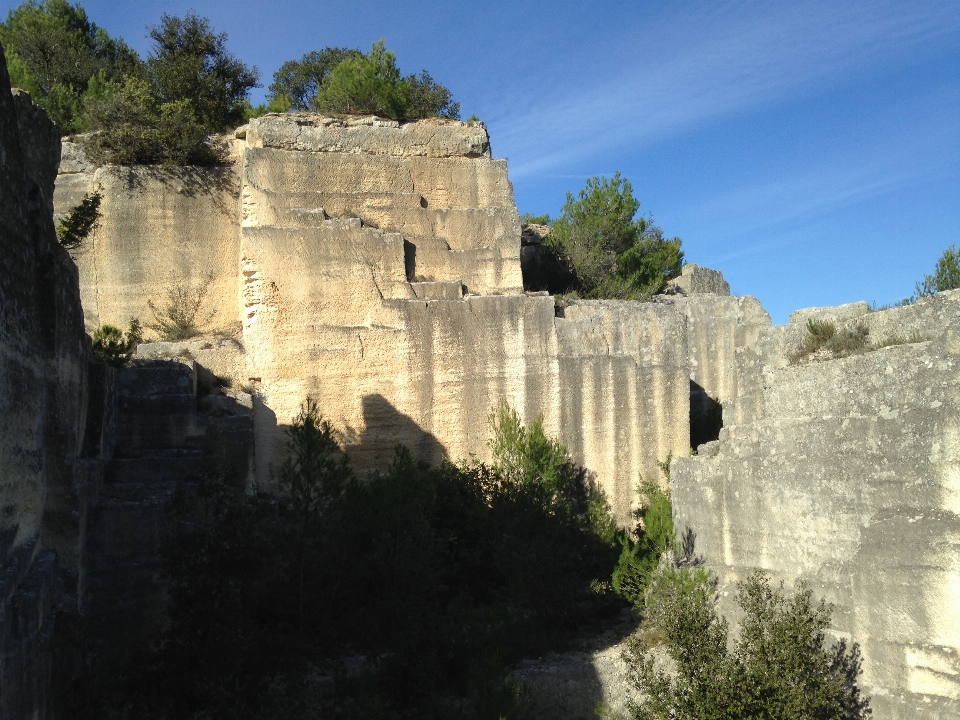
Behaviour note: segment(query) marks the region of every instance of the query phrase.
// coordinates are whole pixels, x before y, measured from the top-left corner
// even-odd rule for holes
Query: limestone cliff
[[[866,303],[794,313],[791,324],[761,330],[755,341],[737,347],[736,365],[740,399],[723,407],[726,423],[718,441],[702,447],[699,456],[675,461],[672,474],[676,522],[696,531],[699,550],[720,577],[722,610],[733,610],[733,585],[757,567],[790,584],[803,579],[835,605],[834,634],[860,642],[864,656],[864,683],[877,719],[952,718],[960,714],[960,448],[960,391],[957,380],[960,358],[960,291],[952,291],[900,308],[870,313]],[[873,342],[903,343],[840,359],[791,364],[810,318],[835,322],[839,328],[866,327]]]
[[[0,718],[51,716],[52,643],[57,610],[75,614],[80,611],[86,582],[84,546],[90,505],[101,480],[110,382],[109,369],[92,359],[82,320],[77,269],[56,239],[52,213],[53,191],[61,147],[56,127],[25,93],[10,90],[5,61],[0,62],[0,334],[0,564]]]
[[[212,359],[213,369],[255,389],[257,479],[266,484],[283,457],[284,429],[308,394],[316,398],[340,432],[358,468],[372,468],[387,462],[396,443],[406,444],[427,460],[487,455],[488,413],[503,398],[530,421],[543,414],[546,430],[560,437],[601,482],[621,523],[630,523],[638,476],[658,477],[657,461],[689,450],[688,316],[679,303],[577,302],[558,315],[551,296],[522,292],[520,226],[505,161],[493,159],[484,126],[437,119],[404,124],[372,118],[338,119],[309,114],[265,115],[237,131],[232,164],[209,169],[92,168],[75,146],[68,144],[57,185],[57,208],[63,213],[94,187],[103,192],[103,218],[85,248],[76,253],[88,330],[106,322],[124,327],[131,316],[149,321],[148,299],[160,304],[173,284],[194,288],[210,282],[202,313],[208,330],[232,334],[243,348],[242,362]],[[739,320],[716,330],[732,337]]]
[[[266,116],[237,131],[229,164],[214,168],[92,167],[75,145],[65,143],[56,190],[57,211],[66,211],[91,189],[102,191],[104,218],[77,258],[86,327],[150,317],[147,300],[162,303],[170,287],[208,288],[201,315],[209,336],[192,343],[141,348],[143,357],[189,354],[199,371],[227,375],[252,393],[204,400],[207,409],[243,402],[253,407],[227,422],[242,438],[255,435],[255,479],[267,484],[283,457],[284,430],[307,395],[318,399],[360,469],[381,466],[400,442],[427,460],[487,455],[487,413],[504,398],[528,421],[542,414],[545,424],[599,480],[620,523],[630,523],[638,476],[658,477],[657,461],[672,455],[676,521],[697,531],[701,551],[722,578],[724,610],[731,606],[731,585],[758,566],[789,582],[804,578],[838,607],[835,630],[864,644],[866,681],[879,718],[957,716],[958,570],[956,388],[960,294],[944,294],[909,307],[869,314],[865,305],[800,312],[791,325],[775,327],[755,298],[733,297],[719,273],[689,265],[664,296],[650,303],[578,300],[560,309],[546,293],[523,293],[520,226],[504,161],[493,159],[483,125],[437,120],[412,123],[292,114]],[[77,305],[51,335],[6,308],[45,307],[27,297],[45,287],[34,252],[20,249],[5,257],[5,278],[37,278],[32,285],[4,279],[4,382],[46,398],[62,393],[57,405],[15,406],[4,417],[18,439],[1,459],[23,476],[6,491],[19,503],[10,547],[27,547],[50,516],[67,518],[66,481],[41,460],[55,448],[72,448],[72,420],[52,444],[45,433],[52,406],[71,414],[82,397]],[[196,445],[221,432],[216,422],[197,416],[196,395],[176,386],[121,407],[143,432],[127,437],[108,474],[118,485],[146,473],[160,452],[197,461]],[[125,486],[109,488],[100,508],[101,597],[120,592],[110,579],[150,554],[122,554],[144,534],[129,531],[154,489],[130,505]],[[908,343],[842,359],[790,365],[808,316],[867,326],[876,341],[898,335]],[[25,209],[45,203],[42,178],[33,197],[18,190],[2,197],[6,237],[38,238]],[[689,459],[690,425],[721,417],[726,428]],[[50,541],[65,558],[82,546],[68,530],[74,521],[50,524]],[[154,438],[150,412],[136,414],[156,401],[182,409]],[[142,580],[128,595],[146,607],[157,595]],[[2,171],[20,179],[24,173],[13,150]],[[56,371],[56,383],[44,385],[38,377]]]

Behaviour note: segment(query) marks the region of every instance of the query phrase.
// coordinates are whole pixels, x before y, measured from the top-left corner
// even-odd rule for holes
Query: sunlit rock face
[[[960,294],[946,293],[907,308],[870,313],[865,303],[797,312],[791,325],[770,327],[770,318],[754,298],[734,297],[718,272],[691,266],[654,302],[574,301],[559,305],[546,292],[523,292],[521,229],[505,161],[493,159],[483,125],[442,120],[399,123],[370,117],[345,119],[309,114],[265,115],[222,142],[229,152],[224,164],[213,168],[93,167],[77,145],[65,144],[54,196],[57,213],[69,211],[88,192],[101,191],[103,218],[86,244],[75,252],[87,331],[106,323],[124,327],[132,316],[149,323],[174,288],[203,294],[197,318],[206,335],[188,344],[152,344],[149,358],[180,355],[196,361],[196,372],[230,376],[240,396],[252,412],[253,466],[248,479],[269,486],[285,456],[285,430],[308,395],[316,399],[360,471],[385,466],[399,442],[430,462],[474,455],[486,460],[489,411],[506,399],[528,423],[539,416],[601,484],[619,523],[631,524],[638,478],[661,478],[657,463],[671,456],[675,520],[697,532],[700,550],[721,577],[723,610],[731,610],[735,582],[757,567],[791,583],[802,579],[837,606],[834,632],[862,643],[865,681],[877,718],[957,717],[960,631],[960,425],[957,376],[960,335]],[[846,358],[790,364],[810,319],[831,320],[841,327],[867,326],[872,341],[908,341]],[[16,547],[46,527],[51,494],[43,463],[35,463],[8,491],[18,498]],[[2,205],[11,236],[29,236],[25,199],[7,192]],[[23,448],[44,452],[40,414],[22,416]],[[707,431],[722,415],[723,431],[689,458],[692,425]],[[18,277],[29,277],[31,260],[18,249],[3,259]],[[51,544],[69,554],[69,523],[49,524]],[[65,350],[57,367],[68,396],[78,377]],[[50,370],[27,355],[14,358],[28,380]],[[4,293],[34,292],[19,280],[3,285]],[[13,150],[3,172],[21,173]],[[5,338],[28,332],[11,320]],[[45,202],[39,181],[33,208]],[[58,406],[72,413],[70,395]]]
[[[90,192],[101,191],[103,216],[89,241],[76,252],[88,331],[106,322],[123,328],[135,316],[148,324],[174,288],[205,291],[199,317],[207,331],[234,338],[242,346],[245,368],[233,379],[255,391],[257,480],[268,485],[285,454],[285,428],[308,395],[318,400],[360,470],[383,467],[401,442],[429,461],[488,455],[488,416],[501,399],[510,402],[528,423],[542,414],[547,431],[559,436],[602,485],[620,522],[630,523],[638,476],[660,477],[657,461],[687,452],[689,404],[685,314],[670,304],[578,302],[560,312],[546,293],[524,294],[520,260],[521,230],[505,160],[493,159],[484,125],[436,119],[403,124],[371,117],[340,119],[311,114],[283,114],[255,119],[229,140],[229,161],[215,168],[93,167],[75,144],[67,144],[57,185],[57,211],[66,212]]]
[[[790,584],[803,579],[836,606],[833,618],[835,634],[859,642],[864,653],[863,680],[877,718],[951,718],[960,715],[960,406],[960,291],[952,291],[900,308],[870,313],[866,303],[794,313],[791,324],[762,330],[755,344],[742,348],[737,355],[739,401],[723,408],[726,424],[718,441],[702,447],[699,456],[676,461],[672,474],[676,521],[695,530],[700,550],[720,577],[723,609],[732,609],[735,583],[757,567]],[[791,363],[791,357],[803,340],[808,319],[833,321],[838,329],[866,326],[874,343],[903,342],[845,358]]]

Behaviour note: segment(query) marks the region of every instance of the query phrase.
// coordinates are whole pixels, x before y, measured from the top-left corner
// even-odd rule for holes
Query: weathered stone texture
[[[481,123],[465,123],[437,118],[402,124],[394,120],[381,119],[374,116],[342,119],[307,113],[271,114],[254,120],[247,126],[245,137],[250,147],[267,147],[308,152],[328,152],[402,157],[465,158],[490,158],[489,136]]]
[[[794,315],[799,323],[763,330],[754,348],[744,348],[738,383],[755,389],[717,441],[701,449],[700,457],[677,459],[672,474],[676,521],[695,530],[700,550],[720,576],[724,609],[731,610],[734,583],[758,567],[789,583],[803,579],[835,605],[834,632],[860,643],[864,652],[864,683],[878,719],[956,716],[960,710],[960,488],[960,392],[956,380],[960,362],[960,291],[919,301],[910,307],[872,313],[860,308],[819,309]],[[837,318],[838,326],[865,323],[876,340],[916,333],[930,339],[867,352],[842,359],[791,365],[789,359],[801,341],[809,318]]]
[[[86,193],[98,190],[102,195],[100,221],[82,245],[72,253],[80,272],[84,318],[88,332],[105,323],[125,329],[131,318],[139,318],[146,324],[155,319],[146,302],[165,307],[171,290],[179,284],[190,292],[206,285],[207,289],[199,316],[205,329],[238,332],[238,253],[239,235],[238,202],[239,186],[237,170],[232,166],[204,168],[168,168],[157,166],[103,167],[90,170],[75,146],[71,145],[56,186],[56,211],[62,215],[78,205]]]
[[[241,259],[243,282],[243,339],[256,394],[258,478],[266,482],[284,455],[282,430],[308,395],[315,397],[340,432],[357,467],[383,467],[400,441],[428,460],[487,455],[488,415],[501,398],[513,404],[528,422],[542,414],[546,428],[566,442],[576,458],[597,474],[622,522],[628,522],[638,473],[657,477],[656,460],[685,451],[689,443],[685,320],[672,307],[627,303],[577,303],[557,319],[552,298],[522,296],[519,260],[520,226],[504,161],[491,161],[483,126],[445,122],[401,125],[369,121],[350,126],[314,115],[255,119],[245,132],[248,146],[243,157]]]
[[[720,272],[691,263],[684,265],[680,276],[668,282],[667,292],[683,295],[711,295],[730,296],[730,287]]]
[[[514,293],[522,291],[520,263],[520,225],[504,161],[490,159],[488,135],[482,125],[444,121],[398,124],[392,120],[346,125],[331,118],[306,114],[281,117],[269,116],[252,121],[246,135],[248,144],[243,161],[242,224],[246,227],[274,225],[312,227],[329,218],[360,218],[365,226],[403,234],[405,270],[409,281],[460,282],[473,294]]]
[[[59,139],[54,125],[24,92],[11,94],[5,61],[0,61],[0,440],[0,564],[0,717],[50,717],[51,639],[56,609],[76,608],[83,588],[83,550],[88,507],[101,477],[108,385],[90,363],[90,348],[83,330],[76,268],[57,240],[52,217],[52,194],[59,154]]]

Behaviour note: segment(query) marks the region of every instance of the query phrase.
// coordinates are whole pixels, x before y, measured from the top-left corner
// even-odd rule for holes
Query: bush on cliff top
[[[349,53],[325,75],[310,103],[312,108],[322,112],[354,114],[370,114],[399,119],[412,119],[436,116],[459,119],[459,103],[453,102],[449,90],[435,82],[425,69],[420,76],[413,75],[402,77],[397,67],[395,54],[385,48],[383,39],[375,42],[367,54]]]
[[[960,253],[956,250],[954,245],[950,245],[939,259],[933,275],[926,275],[922,281],[916,283],[916,289],[914,299],[933,295],[938,292],[960,288]]]
[[[227,51],[225,34],[214,32],[208,20],[189,13],[182,18],[164,14],[149,33],[154,48],[145,63],[121,40],[113,38],[89,20],[82,7],[62,0],[28,0],[10,12],[0,29],[13,85],[29,90],[34,100],[48,111],[63,133],[94,131],[85,142],[92,157],[99,162],[128,163],[208,164],[220,160],[207,143],[207,136],[243,122],[249,105],[247,95],[257,82],[257,70],[244,65]]]
[[[613,178],[590,177],[576,199],[569,192],[560,217],[551,222],[552,230],[544,244],[558,256],[560,266],[568,267],[574,278],[574,287],[563,288],[553,287],[546,288],[555,293],[574,291],[586,298],[607,298],[644,300],[663,290],[667,281],[679,275],[683,264],[683,255],[680,238],[665,239],[662,230],[649,218],[635,216],[641,204],[633,196],[631,183],[617,172]]]
[[[35,102],[43,107],[64,133],[84,129],[82,116],[83,97],[91,78],[97,76],[114,79],[135,71],[140,62],[135,52],[120,39],[111,38],[106,31],[90,20],[81,5],[72,5],[64,0],[29,0],[10,10],[5,22],[0,25],[0,42],[4,47],[12,85],[28,91]]]

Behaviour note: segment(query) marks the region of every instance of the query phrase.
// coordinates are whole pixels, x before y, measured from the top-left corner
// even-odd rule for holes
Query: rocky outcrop
[[[52,194],[60,151],[57,129],[24,92],[11,93],[5,62],[0,60],[0,283],[0,508],[0,564],[0,717],[50,718],[53,641],[56,610],[76,614],[81,608],[86,579],[85,541],[90,507],[101,481],[109,412],[110,370],[92,360],[83,324],[76,267],[57,241],[52,214]]]
[[[169,505],[176,489],[190,486],[203,478],[225,478],[240,490],[253,478],[253,424],[251,396],[238,391],[220,392],[198,381],[199,366],[191,359],[136,359],[118,372],[116,381],[115,450],[105,469],[103,486],[92,510],[88,542],[88,586],[86,594],[87,636],[93,639],[86,651],[105,665],[125,661],[131,652],[150,645],[160,626],[166,589],[160,573],[161,552],[169,523]],[[183,347],[174,350],[185,355]]]
[[[790,584],[802,580],[835,605],[833,633],[860,643],[865,657],[863,681],[878,719],[951,718],[960,713],[960,489],[960,394],[956,381],[960,359],[960,291],[953,290],[902,308],[870,313],[865,303],[795,312],[792,324],[760,330],[755,342],[737,348],[738,399],[724,407],[725,424],[718,441],[702,446],[698,457],[677,459],[671,469],[676,522],[696,531],[699,549],[720,577],[722,609],[732,613],[733,585],[757,567]],[[875,345],[890,345],[840,359],[798,362],[792,358],[805,337],[807,319],[835,321],[838,330],[864,326]]]

